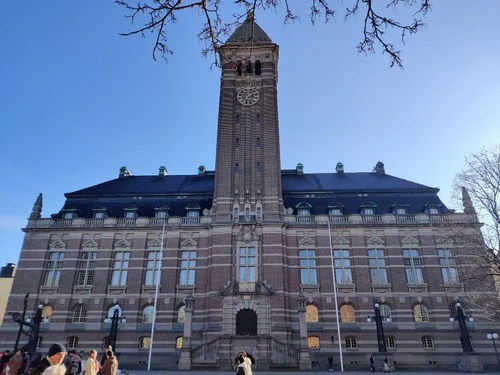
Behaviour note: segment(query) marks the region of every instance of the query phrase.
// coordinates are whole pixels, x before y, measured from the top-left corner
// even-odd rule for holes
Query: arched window
[[[185,321],[185,306],[181,306],[178,310],[177,317],[177,323],[184,323]]]
[[[426,307],[422,304],[416,304],[413,309],[414,318],[415,322],[428,322],[429,320],[428,311]]]
[[[319,349],[320,347],[320,341],[319,337],[315,336],[309,336],[307,339],[307,345],[309,349]]]
[[[255,65],[255,75],[261,75],[261,64],[260,60],[256,60]]]
[[[308,304],[306,307],[306,314],[305,319],[306,317],[306,322],[312,323],[316,323],[319,322],[318,310],[316,306],[311,304]]]
[[[355,313],[354,309],[351,305],[345,304],[340,307],[340,321],[343,323],[355,322]]]
[[[252,66],[250,61],[247,61],[245,64],[245,74],[252,74]]]
[[[391,311],[390,307],[384,304],[380,304],[379,307],[381,316],[383,321],[390,321],[391,319]]]
[[[238,61],[236,67],[236,71],[238,76],[241,76],[242,74],[242,65],[241,61]]]
[[[110,344],[110,340],[109,336],[105,336],[102,341],[102,349],[103,349],[107,348]]]
[[[116,304],[112,306],[108,311],[107,317],[111,319],[114,315],[115,310],[118,310],[118,317],[121,317],[122,315],[122,311],[121,307],[117,304]]]
[[[357,341],[357,337],[353,336],[346,336],[345,341],[345,347],[348,349],[357,349],[358,347]]]
[[[154,306],[148,306],[144,308],[142,316],[142,323],[151,323],[153,322],[154,312],[155,311]]]
[[[151,342],[151,338],[148,336],[144,336],[139,339],[139,349],[149,349],[150,347]]]
[[[176,348],[177,350],[181,350],[182,348],[183,342],[183,338],[184,337],[180,336],[176,338]]]
[[[81,304],[82,305],[79,305],[74,309],[73,314],[72,322],[75,323],[85,323],[86,319],[87,311],[87,309],[85,305]]]
[[[79,339],[75,336],[71,336],[67,338],[66,348],[69,349],[73,349],[77,348]]]
[[[53,309],[51,305],[44,305],[42,311],[42,318],[45,318],[50,319],[52,317],[53,313]]]
[[[424,349],[434,349],[434,341],[432,337],[430,336],[424,336],[420,339],[422,340],[422,344]]]

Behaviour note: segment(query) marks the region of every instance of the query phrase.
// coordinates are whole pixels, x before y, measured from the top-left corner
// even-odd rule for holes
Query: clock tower
[[[238,28],[221,48],[220,53],[222,68],[217,141],[213,211],[214,224],[222,224],[231,221],[243,223],[248,222],[279,222],[283,217],[277,102],[277,77],[278,47],[255,22],[251,16]]]

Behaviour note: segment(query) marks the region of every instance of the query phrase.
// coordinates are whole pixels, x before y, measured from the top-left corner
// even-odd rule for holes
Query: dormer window
[[[339,216],[343,215],[343,205],[340,203],[335,203],[333,204],[328,206],[328,215],[331,216]]]
[[[425,212],[430,215],[437,215],[441,213],[440,210],[440,204],[432,203],[427,203],[425,206]]]
[[[376,205],[375,204],[371,202],[366,202],[368,203],[364,203],[361,207],[361,209],[360,213],[363,215],[369,216],[370,215],[375,215],[376,207]]]
[[[103,219],[109,216],[106,208],[104,207],[98,207],[93,209],[94,214],[94,218],[99,219]]]
[[[77,212],[76,214],[76,209],[66,209],[64,210],[63,211],[63,218],[66,219],[73,219],[78,217]]]
[[[128,219],[133,219],[137,218],[138,212],[138,208],[135,206],[129,206],[124,209],[124,217]]]
[[[193,204],[186,207],[186,217],[192,218],[195,217],[199,217],[200,215],[200,206],[198,205]]]
[[[311,214],[311,210],[312,206],[311,205],[307,203],[301,202],[296,207],[298,216],[310,216]]]
[[[169,214],[169,207],[164,205],[160,206],[155,208],[155,217],[158,218],[168,218]]]
[[[399,203],[395,203],[392,207],[392,213],[396,215],[405,215],[408,213],[407,209],[408,205],[401,203],[397,202]]]

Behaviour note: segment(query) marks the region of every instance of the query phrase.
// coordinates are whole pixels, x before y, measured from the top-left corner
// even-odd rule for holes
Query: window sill
[[[126,292],[126,286],[108,286],[107,291],[108,289],[108,293],[115,294],[122,294]]]
[[[143,294],[152,294],[156,293],[156,285],[151,285],[145,286],[147,285],[142,285],[141,289]],[[161,285],[158,286],[158,290],[160,293],[161,287]]]
[[[90,294],[92,290],[92,286],[74,286],[73,289],[73,293],[78,294]]]
[[[40,294],[53,294],[57,293],[58,286],[40,286],[39,290]]]

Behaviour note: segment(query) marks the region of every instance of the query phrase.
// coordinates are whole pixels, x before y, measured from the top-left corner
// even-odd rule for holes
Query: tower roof
[[[270,38],[264,31],[255,21],[253,16],[249,15],[245,21],[238,27],[228,39],[226,43],[254,42],[271,42]]]

